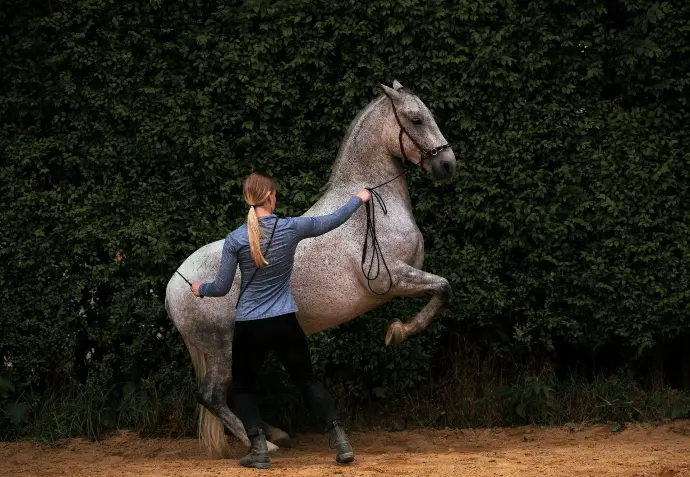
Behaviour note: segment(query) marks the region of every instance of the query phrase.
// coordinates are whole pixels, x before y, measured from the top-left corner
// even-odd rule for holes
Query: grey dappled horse
[[[386,216],[376,209],[376,237],[390,272],[390,277],[382,263],[375,263],[369,276],[369,263],[362,268],[362,253],[367,230],[367,209],[363,206],[342,226],[322,236],[302,241],[297,248],[291,285],[299,310],[296,316],[307,335],[344,323],[398,296],[431,296],[429,302],[414,318],[404,323],[397,319],[389,325],[385,338],[386,344],[396,344],[425,329],[450,303],[452,292],[447,279],[423,271],[424,249],[423,237],[415,222],[401,158],[422,167],[437,181],[449,180],[454,176],[456,164],[455,156],[428,109],[418,97],[406,91],[396,80],[391,88],[382,85],[383,94],[366,106],[353,121],[340,148],[326,192],[304,216],[325,215],[342,206],[358,190],[375,187],[394,179],[376,190],[389,210]],[[199,383],[198,401],[202,404],[199,423],[201,442],[216,456],[228,456],[229,447],[224,434],[224,425],[248,447],[249,443],[241,421],[228,408],[227,396],[231,382],[231,362],[236,299],[239,291],[239,267],[231,291],[225,297],[200,299],[193,295],[188,284],[177,273],[172,276],[166,288],[166,309],[189,349]],[[186,259],[179,269],[187,280],[212,282],[218,271],[224,240],[219,240],[201,247]],[[278,449],[273,442],[289,444],[289,438],[282,430],[265,425],[271,451]],[[373,196],[369,207],[382,207]],[[367,244],[369,258],[372,253],[371,235]],[[374,278],[377,264],[381,272]]]

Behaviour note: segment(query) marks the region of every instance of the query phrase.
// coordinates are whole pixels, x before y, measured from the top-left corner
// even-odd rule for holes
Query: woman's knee
[[[327,401],[329,402],[333,400],[330,394],[323,385],[323,384],[315,379],[307,381],[303,388],[303,392],[307,397],[310,401],[319,402]]]

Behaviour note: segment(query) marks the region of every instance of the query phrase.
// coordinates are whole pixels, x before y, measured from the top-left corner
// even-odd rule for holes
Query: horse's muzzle
[[[429,160],[431,167],[431,174],[434,181],[448,181],[454,178],[456,170],[456,161],[454,153],[451,149],[446,149],[440,153],[431,160]]]

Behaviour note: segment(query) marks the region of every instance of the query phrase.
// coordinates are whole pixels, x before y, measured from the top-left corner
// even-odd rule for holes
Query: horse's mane
[[[334,173],[338,168],[344,157],[345,146],[355,137],[357,136],[363,124],[362,118],[368,114],[380,100],[386,96],[382,93],[381,93],[366,105],[356,116],[351,122],[341,143],[334,163],[331,171],[331,175],[325,187],[328,188],[331,184],[334,178]]]
[[[344,158],[344,153],[346,145],[355,137],[358,135],[363,125],[363,117],[369,113],[370,113],[374,106],[387,96],[382,92],[366,105],[355,117],[350,124],[340,146],[335,160],[331,170],[331,174],[327,182],[324,187],[324,190],[331,186],[334,176],[335,171],[337,170]],[[403,87],[398,89],[399,92],[418,98],[420,97],[418,95],[407,87]]]

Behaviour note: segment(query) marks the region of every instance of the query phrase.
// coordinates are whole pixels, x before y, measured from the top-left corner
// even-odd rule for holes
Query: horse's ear
[[[402,89],[403,87],[403,85],[399,82],[396,80],[394,80],[393,83],[393,89],[397,91]]]
[[[385,85],[381,84],[381,88],[382,88],[384,93],[393,100],[393,101],[398,102],[402,100],[402,93],[396,90]]]

